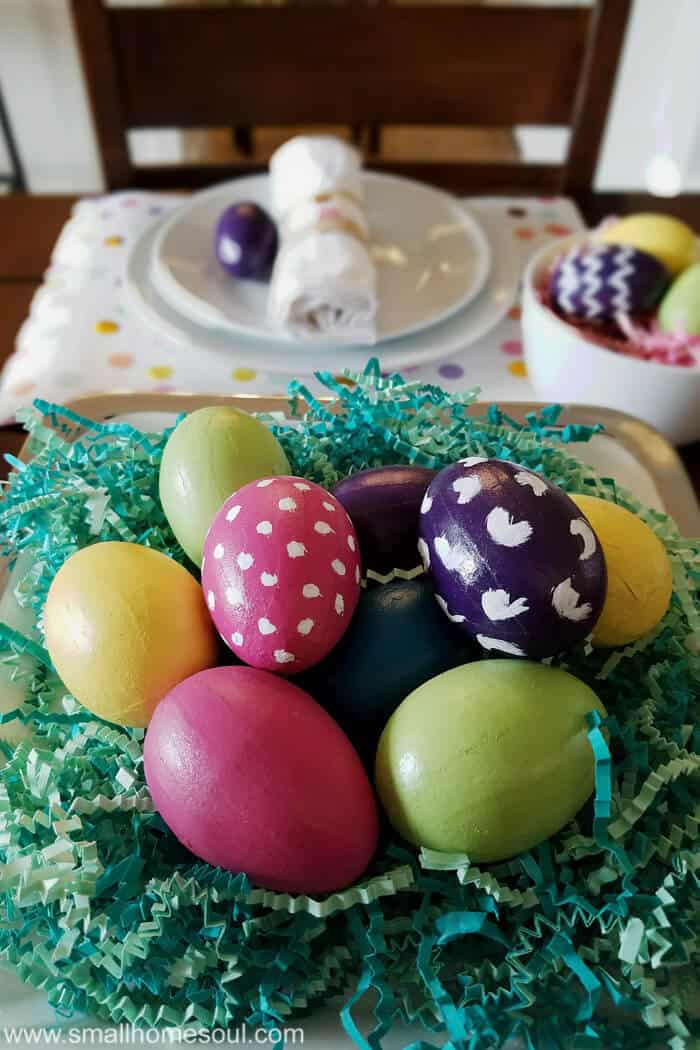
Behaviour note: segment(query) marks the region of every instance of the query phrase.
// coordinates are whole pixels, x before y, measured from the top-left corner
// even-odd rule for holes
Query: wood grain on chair
[[[387,125],[482,126],[509,130],[514,124],[573,125],[568,161],[564,166],[408,160],[371,157],[371,166],[398,171],[465,191],[494,190],[583,191],[591,185],[629,11],[629,0],[599,0],[594,7],[453,6],[422,1],[408,6],[365,0],[318,6],[244,7],[107,8],[100,0],[72,0],[108,187],[198,185],[250,169],[250,163],[176,168],[134,168],[125,137],[129,129],[166,127],[197,128],[274,125],[331,124],[373,129],[376,147],[377,128]]]

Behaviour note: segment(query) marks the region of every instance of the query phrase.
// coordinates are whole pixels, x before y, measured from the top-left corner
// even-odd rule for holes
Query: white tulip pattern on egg
[[[481,489],[481,482],[478,476],[468,476],[456,479],[453,483],[452,487],[458,496],[457,502],[460,505],[470,502],[478,493]]]
[[[457,570],[461,564],[462,560],[462,552],[458,549],[453,549],[445,536],[439,536],[434,539],[433,544],[436,555],[447,569],[451,571]]]
[[[352,619],[359,597],[361,572],[358,544],[354,526],[335,497],[315,483],[292,477],[278,477],[250,483],[237,491],[218,512],[205,542],[202,582],[210,613],[222,638],[246,664],[282,675],[304,671],[325,657],[341,638]]]
[[[488,636],[481,634],[476,634],[476,641],[485,649],[491,651],[496,651],[515,656],[525,656],[526,654],[519,646],[506,640]]]
[[[586,520],[582,518],[576,518],[570,522],[570,531],[573,536],[577,536],[581,538],[583,542],[583,548],[579,556],[580,560],[586,560],[592,556],[596,551],[597,547],[597,543],[594,532]]]
[[[435,598],[437,603],[450,621],[454,623],[462,623],[465,621],[465,617],[460,614],[451,614],[445,600],[442,596],[436,593]]]
[[[567,578],[554,588],[552,598],[552,603],[559,616],[578,622],[590,618],[592,611],[591,603],[580,603],[581,596],[575,589],[572,584],[571,578]]]
[[[568,495],[543,476],[518,463],[473,456],[445,468],[430,482],[424,502],[427,509],[420,517],[418,549],[425,569],[433,578],[436,599],[444,614],[488,651],[518,657],[545,658],[582,642],[592,629],[602,609],[607,587],[604,557],[594,533]]]
[[[474,559],[471,553],[459,547],[451,547],[449,541],[443,536],[438,536],[434,542],[434,548],[436,553],[443,564],[448,570],[461,573],[468,576],[472,574],[474,569],[475,564]]]
[[[500,506],[493,509],[486,518],[486,527],[489,534],[496,543],[509,547],[515,547],[527,542],[532,534],[532,526],[527,520],[515,521],[506,509]]]
[[[484,611],[491,621],[496,621],[509,619],[528,611],[529,605],[526,598],[520,597],[512,601],[509,593],[502,589],[484,591],[481,601]]]
[[[548,492],[548,486],[544,479],[533,473],[528,471],[520,471],[514,475],[515,481],[520,485],[526,485],[530,487],[536,496],[542,496]]]

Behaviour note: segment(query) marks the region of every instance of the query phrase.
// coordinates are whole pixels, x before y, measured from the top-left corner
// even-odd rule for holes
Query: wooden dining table
[[[0,367],[13,351],[17,331],[28,313],[33,295],[41,284],[53,247],[78,197],[70,196],[35,196],[18,194],[0,198]],[[649,199],[638,195],[596,194],[582,205],[588,222],[594,222],[606,214],[649,209]],[[0,426],[0,477],[6,477],[9,469],[3,457],[8,453],[16,454],[23,443],[23,433],[18,426]],[[696,229],[700,229],[700,198],[664,202],[664,211],[675,213],[689,221]],[[697,494],[700,499],[700,441],[679,451]]]

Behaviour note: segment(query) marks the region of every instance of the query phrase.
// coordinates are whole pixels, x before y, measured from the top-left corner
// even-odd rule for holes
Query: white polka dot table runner
[[[237,359],[235,338],[228,353],[190,349],[149,326],[133,311],[123,280],[128,249],[148,226],[179,205],[181,198],[133,191],[80,201],[58,240],[43,284],[34,297],[29,316],[18,334],[15,354],[8,360],[0,380],[0,422],[12,421],[17,410],[39,397],[61,404],[89,393],[112,391],[147,392],[179,391],[197,393],[283,393],[292,377],[304,379],[313,389],[321,390],[307,370],[303,351],[290,350],[289,375],[267,373]],[[489,401],[528,400],[534,397],[522,357],[518,304],[487,335],[451,357],[400,370],[407,376],[457,390],[477,385],[482,388],[482,398]],[[523,267],[533,252],[550,239],[583,227],[574,203],[562,198],[469,198],[470,209],[489,231],[493,252],[514,252]]]

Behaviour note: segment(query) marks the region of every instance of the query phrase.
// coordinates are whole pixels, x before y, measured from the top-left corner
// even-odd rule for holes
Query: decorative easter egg
[[[533,847],[561,829],[581,808],[594,789],[594,756],[587,737],[586,714],[594,710],[604,717],[605,709],[588,685],[561,670],[525,661],[487,660],[460,666],[427,682],[409,696],[393,714],[380,739],[376,762],[376,784],[381,802],[395,830],[411,843],[439,850],[466,853],[474,863],[488,863],[508,858]]]
[[[198,583],[186,569],[162,553],[130,542],[101,542],[78,551],[65,562],[51,583],[44,611],[45,640],[51,660],[68,690],[88,710],[107,721],[130,727],[146,727],[156,705],[173,686],[190,675],[214,664],[217,654],[217,640]]]
[[[228,406],[202,408],[186,416],[172,433],[163,452],[159,479],[160,499],[168,521],[178,541],[194,563],[200,565],[204,539],[214,517],[223,502],[237,489],[251,481],[265,476],[289,473],[289,464],[283,449],[270,430],[252,416]]]
[[[691,266],[678,276],[664,297],[660,305],[658,316],[659,324],[663,331],[700,336],[700,262]]]
[[[592,630],[601,611],[606,591],[605,560],[593,530],[573,501],[562,490],[538,474],[508,461],[472,457],[447,467],[437,475],[428,490],[422,507],[420,553],[433,576],[438,601],[447,616],[477,640],[484,649],[519,656],[538,658],[553,655],[582,641]]]
[[[270,275],[278,248],[278,233],[274,221],[262,207],[253,202],[239,202],[226,209],[218,220],[215,237],[215,251],[219,263],[231,276],[241,279],[267,280]]]
[[[613,319],[618,313],[631,314],[650,311],[658,301],[669,281],[668,274],[664,267],[654,256],[628,246],[587,244],[574,246],[556,262],[550,277],[550,296],[553,304],[567,316],[589,321],[604,321]]]
[[[336,645],[348,627],[359,598],[361,573],[358,540],[351,521],[338,499],[315,483],[296,477],[277,477],[249,483],[228,499],[217,514],[206,539],[202,567],[202,585],[212,617],[225,643],[248,665],[285,674],[295,674],[320,661]]]
[[[378,817],[372,789],[355,750],[332,718],[300,688],[265,672],[245,667],[224,667],[202,672],[177,685],[159,705],[150,724],[144,747],[145,776],[156,808],[177,838],[198,857],[215,866],[247,874],[254,883],[265,888],[295,893],[318,894],[340,889],[357,880],[369,863],[377,845]]]
[[[395,465],[364,470],[348,477],[335,487],[334,493],[347,511],[357,531],[364,568],[385,574],[395,568],[410,569],[420,563],[416,551],[420,505],[428,486],[436,471],[414,465]]]
[[[573,495],[572,499],[594,528],[605,557],[608,581],[607,596],[593,634],[593,646],[609,647],[626,645],[642,637],[660,621],[668,609],[672,592],[672,568],[666,549],[658,538],[642,520],[626,509],[614,503],[595,497],[584,495]]]
[[[627,245],[656,257],[673,276],[693,263],[696,256],[696,239],[693,230],[683,222],[671,216],[652,213],[640,213],[627,216],[609,224],[596,234],[596,239],[604,243],[616,245]]]
[[[298,683],[318,700],[343,728],[364,760],[373,764],[379,737],[390,715],[406,696],[424,682],[446,670],[477,657],[478,649],[446,619],[436,604],[430,580],[421,578],[410,581],[396,581],[364,591],[348,631],[327,658],[300,678]]]

